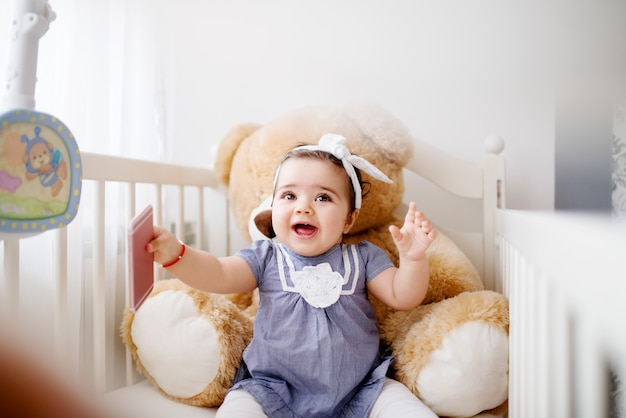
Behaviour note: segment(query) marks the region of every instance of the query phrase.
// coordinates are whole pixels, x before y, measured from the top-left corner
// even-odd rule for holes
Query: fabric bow
[[[318,150],[327,152],[333,155],[337,158],[342,161],[343,166],[351,180],[355,194],[355,208],[361,208],[362,198],[362,190],[355,169],[355,167],[368,174],[374,178],[389,184],[394,183],[384,173],[364,158],[352,154],[346,145],[346,138],[338,134],[329,133],[322,136],[317,145],[307,145],[299,147],[297,149]]]

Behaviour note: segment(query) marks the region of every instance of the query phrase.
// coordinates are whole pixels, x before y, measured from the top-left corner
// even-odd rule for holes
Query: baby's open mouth
[[[312,225],[306,224],[295,224],[292,228],[293,230],[297,235],[306,237],[311,236],[315,234],[318,228]]]

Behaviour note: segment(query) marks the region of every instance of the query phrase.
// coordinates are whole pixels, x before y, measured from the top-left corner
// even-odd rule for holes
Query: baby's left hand
[[[401,257],[413,261],[420,261],[425,259],[427,249],[430,245],[437,235],[436,230],[432,229],[432,223],[424,217],[423,213],[417,211],[415,203],[411,202],[405,218],[404,224],[399,228],[393,225],[389,227],[390,232],[395,242]]]

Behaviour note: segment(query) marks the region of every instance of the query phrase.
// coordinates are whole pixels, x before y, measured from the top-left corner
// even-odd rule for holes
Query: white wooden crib
[[[626,222],[595,214],[536,213],[498,209],[496,216],[498,258],[498,289],[508,296],[510,305],[509,415],[515,417],[626,417],[626,401],[623,386],[626,375],[626,305],[623,299],[626,288]]]
[[[624,256],[626,234],[606,225],[589,225],[583,220],[505,211],[505,178],[502,140],[490,136],[485,142],[485,163],[476,164],[458,159],[426,143],[415,141],[415,156],[406,169],[406,201],[414,199],[439,229],[453,239],[475,264],[487,288],[503,292],[511,299],[510,358],[510,417],[606,416],[614,407],[608,394],[611,388],[607,379],[609,367],[618,377],[626,371],[626,335],[622,323],[626,316],[619,290],[626,271]],[[2,241],[2,319],[23,329],[23,338],[45,348],[47,359],[62,367],[64,377],[80,384],[84,390],[124,407],[129,417],[185,416],[212,416],[215,410],[178,404],[163,397],[138,375],[120,339],[119,328],[127,298],[125,246],[120,240],[131,217],[149,203],[155,207],[155,222],[183,232],[186,243],[224,256],[246,244],[230,220],[228,202],[211,169],[187,167],[83,153],[83,194],[79,215],[68,227],[20,240],[12,239]],[[46,268],[45,286],[36,290],[46,295],[32,304],[29,267],[39,250],[55,254]],[[155,279],[162,279],[163,271],[155,271]],[[559,246],[558,257],[548,257]],[[604,270],[595,270],[600,259]],[[578,234],[587,238],[582,245]]]

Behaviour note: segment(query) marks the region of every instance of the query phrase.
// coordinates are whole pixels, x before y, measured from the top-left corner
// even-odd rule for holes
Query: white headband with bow
[[[345,170],[351,180],[355,195],[355,208],[360,210],[362,201],[362,190],[355,169],[355,167],[368,174],[374,178],[389,184],[394,183],[384,173],[368,161],[363,158],[356,155],[352,155],[346,145],[346,138],[340,135],[330,133],[322,136],[317,145],[307,145],[301,146],[295,149],[318,150],[330,153],[342,162]]]

